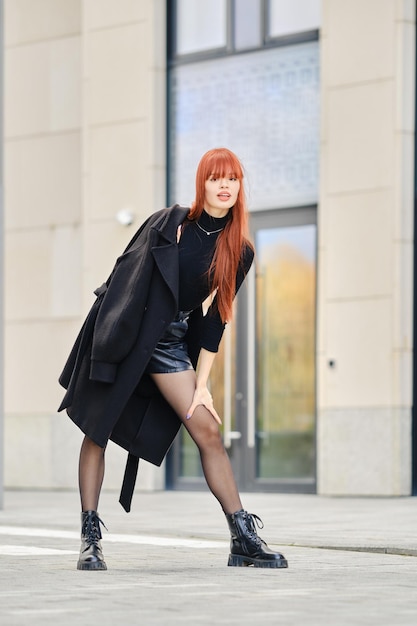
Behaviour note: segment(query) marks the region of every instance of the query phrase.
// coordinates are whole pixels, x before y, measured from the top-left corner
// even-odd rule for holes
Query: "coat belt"
[[[119,502],[128,514],[131,509],[131,504],[133,496],[137,475],[139,463],[139,457],[138,457],[130,453],[128,455],[119,501]]]

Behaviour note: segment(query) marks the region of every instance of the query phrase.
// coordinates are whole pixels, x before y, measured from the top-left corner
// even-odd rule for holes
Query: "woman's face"
[[[206,212],[215,217],[223,217],[236,202],[240,187],[240,181],[232,175],[231,176],[220,178],[215,178],[214,176],[210,176],[205,183],[205,199],[204,208]]]

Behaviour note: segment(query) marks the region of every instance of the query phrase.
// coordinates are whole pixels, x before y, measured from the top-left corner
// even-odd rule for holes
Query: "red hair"
[[[227,148],[216,148],[205,153],[201,159],[196,172],[196,195],[189,214],[189,220],[198,220],[203,212],[205,201],[205,181],[212,176],[219,178],[232,176],[238,179],[241,183],[235,205],[229,211],[230,217],[224,229],[217,238],[216,246],[212,262],[208,273],[212,280],[212,287],[213,291],[217,290],[217,307],[224,324],[232,318],[232,305],[236,288],[236,276],[245,246],[252,246],[248,239],[249,232],[248,225],[248,214],[243,183],[243,168],[237,156]]]

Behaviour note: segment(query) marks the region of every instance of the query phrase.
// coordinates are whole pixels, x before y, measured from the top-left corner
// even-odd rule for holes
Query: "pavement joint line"
[[[190,588],[190,582],[178,583],[172,583],[165,580],[162,582],[140,580],[132,582],[125,581],[122,583],[115,583],[113,580],[110,584],[112,591],[131,589],[133,590],[137,588],[170,590],[181,589],[186,590]],[[4,598],[14,598],[26,597],[39,592],[39,586],[26,587],[24,590],[0,590],[0,598],[4,603]],[[213,587],[213,593],[218,592],[217,589],[223,585],[220,581],[213,582],[209,581],[197,582],[195,579],[192,583],[193,589],[199,589],[206,590]],[[97,585],[88,583],[84,580],[82,587],[84,592],[97,591]],[[68,591],[53,591],[55,600],[68,599]],[[103,588],[103,592],[107,592],[108,586]],[[77,572],[76,568],[72,567],[72,572]],[[112,572],[116,571],[113,567]],[[109,585],[108,581],[106,584]]]
[[[43,616],[54,615],[65,615],[69,613],[85,613],[85,607],[65,607],[63,608],[51,608],[45,609],[41,608],[25,609],[10,609],[6,612],[12,616],[37,616],[45,615]]]
[[[6,544],[8,545],[0,545],[0,556],[51,556],[74,555],[78,554],[78,552],[71,550],[62,549],[44,548],[34,546],[12,545]]]
[[[200,549],[229,547],[229,543],[224,541],[220,541],[197,539],[143,535],[134,535],[110,533],[106,533],[103,540],[110,543],[123,543],[143,545],[150,545],[166,547],[179,547]],[[71,539],[79,540],[81,535],[77,532],[71,531],[37,528],[6,526],[0,526],[0,535],[13,536],[36,537],[54,539]]]
[[[330,550],[347,551],[369,553],[384,554],[398,556],[404,556],[417,557],[417,549],[407,548],[386,547],[370,546],[350,546],[322,545],[318,545],[302,543],[281,544],[289,547],[312,548],[310,549]]]

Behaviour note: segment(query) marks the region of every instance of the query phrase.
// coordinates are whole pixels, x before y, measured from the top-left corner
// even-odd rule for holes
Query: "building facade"
[[[4,77],[5,281],[5,371],[4,478],[7,487],[75,488],[80,433],[64,415],[55,413],[63,392],[56,380],[84,317],[93,301],[93,290],[105,280],[122,249],[145,216],[171,202],[189,203],[192,199],[194,170],[203,151],[225,143],[239,154],[245,166],[252,230],[258,261],[237,301],[235,322],[228,327],[212,380],[217,406],[224,414],[224,438],[242,489],[315,492],[328,495],[410,495],[413,489],[414,201],[416,9],[415,0],[218,0],[208,3],[191,0],[4,0]],[[203,482],[196,452],[183,432],[162,468],[142,464],[138,484],[141,489],[199,488]],[[109,445],[105,488],[119,488],[126,453]]]

